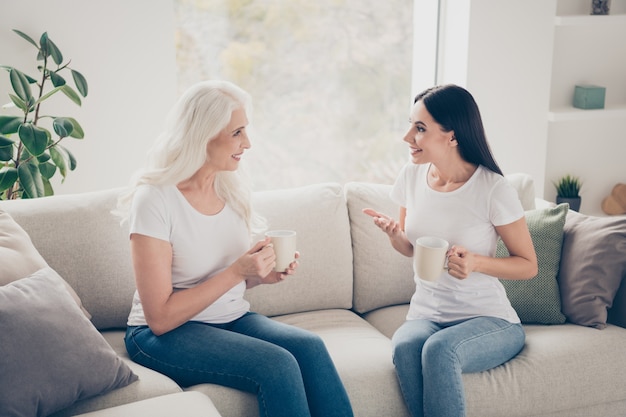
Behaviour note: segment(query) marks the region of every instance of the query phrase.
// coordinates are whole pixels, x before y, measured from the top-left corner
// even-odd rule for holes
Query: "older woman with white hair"
[[[353,416],[350,401],[322,339],[313,333],[275,321],[250,311],[250,305],[244,298],[245,289],[258,285],[278,283],[294,273],[298,265],[296,260],[284,272],[274,272],[275,253],[267,238],[256,243],[251,243],[251,236],[262,223],[250,207],[250,192],[238,169],[244,153],[251,146],[246,130],[250,96],[240,88],[226,81],[205,81],[192,86],[180,99],[171,111],[165,130],[157,139],[146,167],[135,176],[128,192],[119,199],[118,214],[129,221],[130,247],[137,289],[128,320],[126,348],[133,361],[169,376],[182,386],[213,383],[257,394],[260,416],[284,417],[323,416]]]

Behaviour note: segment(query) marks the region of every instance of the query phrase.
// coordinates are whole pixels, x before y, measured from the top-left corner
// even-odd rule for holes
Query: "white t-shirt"
[[[129,233],[141,234],[169,242],[173,250],[172,269],[172,284],[174,291],[195,286],[227,268],[250,248],[250,236],[244,221],[232,209],[228,204],[217,215],[204,215],[195,210],[175,186],[157,186],[145,185],[138,188],[132,202],[129,221],[130,227]],[[246,283],[242,281],[191,320],[213,323],[225,323],[238,318],[249,311],[249,304],[243,297],[246,287]],[[128,320],[128,326],[147,325],[139,296],[136,290]]]
[[[410,242],[414,243],[419,236],[435,236],[447,240],[451,246],[455,244],[462,246],[471,252],[486,256],[495,256],[498,236],[494,226],[509,224],[523,217],[524,212],[516,192],[504,177],[480,166],[468,181],[459,188],[450,192],[434,191],[427,183],[427,175],[430,164],[418,165],[409,162],[401,172],[390,194],[392,200],[406,209],[405,232]],[[513,323],[520,323],[519,318],[508,300],[504,287],[497,278],[481,273],[473,272],[464,280],[457,279],[444,272],[436,282],[422,281],[415,272],[416,291],[412,297],[407,319],[425,319],[442,323],[482,316],[498,317]]]

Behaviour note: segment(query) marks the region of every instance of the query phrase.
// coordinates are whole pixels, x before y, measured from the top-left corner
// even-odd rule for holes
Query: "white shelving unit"
[[[626,24],[626,14],[620,14],[616,15],[608,15],[598,16],[588,15],[580,16],[576,15],[566,16],[555,16],[555,26],[574,26],[597,25],[615,24],[617,25],[622,24],[622,25]]]
[[[550,122],[554,122],[584,120],[598,120],[621,119],[626,120],[626,103],[624,106],[600,109],[595,109],[589,110],[573,108],[574,107],[565,107],[553,109],[549,112],[548,119]]]
[[[581,213],[604,216],[600,204],[617,182],[626,182],[626,169],[622,159],[626,151],[626,49],[623,42],[626,37],[626,0],[613,0],[610,14],[605,16],[589,15],[591,0],[557,0],[557,8],[554,20],[554,39],[549,111],[547,115],[548,125],[544,198],[554,201],[556,192],[550,182],[565,174],[576,175],[583,180]],[[606,87],[605,109],[588,110],[574,108],[572,104],[574,85],[589,84]]]

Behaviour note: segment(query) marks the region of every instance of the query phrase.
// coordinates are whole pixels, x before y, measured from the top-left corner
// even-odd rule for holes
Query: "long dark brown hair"
[[[474,164],[481,165],[494,172],[504,175],[493,156],[487,140],[479,109],[472,95],[463,88],[452,84],[448,84],[429,88],[415,96],[414,103],[422,101],[427,110],[433,118],[446,132],[453,131],[458,144],[461,157],[466,161]]]

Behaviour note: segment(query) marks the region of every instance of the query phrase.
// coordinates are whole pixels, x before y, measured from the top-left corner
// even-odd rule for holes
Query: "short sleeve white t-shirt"
[[[250,235],[244,222],[228,204],[216,215],[203,215],[193,208],[176,186],[159,186],[145,185],[138,187],[132,202],[129,221],[130,226],[129,234],[137,233],[169,242],[172,248],[172,284],[174,291],[193,287],[209,279],[229,266],[250,248]],[[243,298],[246,286],[243,281],[190,320],[214,323],[225,323],[238,318],[249,311],[249,303]],[[139,295],[136,290],[128,320],[128,326],[147,325]]]
[[[468,181],[459,188],[450,192],[441,192],[431,189],[427,182],[427,175],[430,165],[408,163],[402,170],[395,183],[390,194],[392,200],[406,209],[405,232],[410,243],[423,236],[433,236],[445,239],[452,245],[457,244],[475,253],[486,256],[495,256],[498,237],[495,227],[511,223],[523,217],[524,213],[516,191],[504,177],[480,166]],[[426,319],[442,323],[482,316],[498,317],[513,323],[520,323],[519,318],[508,300],[505,289],[497,278],[473,271],[467,279],[459,280],[444,272],[436,282],[421,281],[415,272],[416,291],[413,295],[407,319]]]

